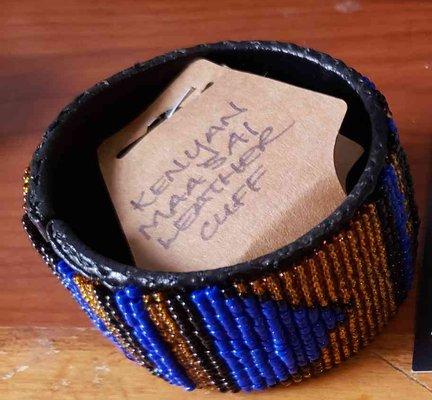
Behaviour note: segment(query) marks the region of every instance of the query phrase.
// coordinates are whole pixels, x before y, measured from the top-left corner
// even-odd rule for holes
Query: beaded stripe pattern
[[[100,283],[81,276],[54,254],[25,216],[23,222],[34,245],[94,324],[129,358],[169,382],[189,390],[196,388],[213,388],[223,391],[248,391],[259,390],[278,384],[291,385],[330,369],[356,353],[379,333],[394,314],[412,284],[417,242],[418,218],[413,196],[412,184],[405,155],[398,143],[394,123],[389,118],[389,126],[395,141],[371,198],[344,227],[299,261],[279,265],[279,272],[205,287],[192,291],[145,293],[138,287],[128,287],[111,290]],[[24,189],[26,195],[28,180],[26,175]]]

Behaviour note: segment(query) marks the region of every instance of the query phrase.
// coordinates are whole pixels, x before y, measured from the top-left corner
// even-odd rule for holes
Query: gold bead
[[[279,275],[288,298],[290,302],[293,306],[297,306],[300,305],[300,295],[295,284],[294,273],[292,269],[289,270],[281,273]]]
[[[339,344],[337,338],[336,332],[335,331],[331,331],[328,335],[329,335],[330,344],[334,362],[337,365],[341,363],[341,356],[339,348]]]
[[[321,349],[322,359],[324,364],[324,368],[327,370],[331,369],[333,367],[333,363],[331,355],[329,350],[328,347],[324,347],[326,348]]]
[[[365,284],[369,286],[372,296],[372,301],[374,313],[373,313],[376,319],[378,327],[378,332],[383,326],[383,318],[380,299],[378,293],[377,289],[376,280],[374,276],[369,249],[368,245],[366,241],[366,236],[364,228],[360,220],[356,220],[352,223],[357,234],[360,251],[362,255],[362,260],[365,261],[361,264],[366,268],[364,268]]]
[[[332,243],[327,244],[327,250],[331,260],[333,267],[334,274],[336,275],[337,281],[337,285],[340,298],[343,304],[347,304],[351,301],[351,296],[348,283],[347,284],[346,276],[340,262],[338,254],[337,254],[335,245]]]
[[[294,270],[297,278],[301,289],[301,293],[303,294],[303,298],[305,302],[308,307],[312,307],[314,305],[312,299],[310,290],[311,284],[310,286],[309,281],[305,272],[305,266],[302,264],[294,266]]]
[[[205,370],[203,369],[199,360],[194,354],[182,334],[180,329],[174,319],[172,318],[162,293],[154,293],[151,297],[152,301],[147,297],[144,303],[150,318],[157,328],[159,332],[168,345],[178,361],[185,369],[190,379],[194,381],[199,388],[209,387],[213,384],[211,378]]]
[[[308,260],[309,269],[309,273],[311,277],[311,282],[315,293],[315,297],[316,297],[320,306],[325,307],[328,305],[328,300],[325,289],[322,284],[323,280],[320,271],[317,267],[317,263],[313,257]]]
[[[383,324],[387,323],[388,319],[389,319],[390,307],[388,299],[388,294],[385,285],[384,278],[382,274],[380,263],[381,263],[376,244],[376,239],[377,233],[373,231],[370,216],[367,212],[362,216],[362,220],[369,246],[371,258],[371,263],[373,268],[374,276],[376,280],[379,293],[379,298],[381,299],[380,306],[383,316]]]
[[[348,235],[344,232],[337,236],[339,248],[342,256],[343,263],[349,284],[350,284],[352,297],[354,301],[353,319],[354,317],[356,324],[360,329],[360,335],[362,340],[362,344],[365,345],[369,342],[368,331],[365,315],[365,308],[364,304],[361,299],[360,289],[358,280],[354,276],[354,270],[351,262],[351,258],[350,253],[348,248],[347,239]]]
[[[335,303],[339,300],[338,299],[334,285],[334,279],[332,275],[331,270],[326,253],[322,250],[317,251],[317,256],[320,262],[322,269],[327,289],[328,294],[331,301]]]
[[[236,282],[233,284],[235,288],[240,295],[246,295],[247,293],[247,286],[243,283],[245,282]]]
[[[373,229],[375,233],[377,249],[379,257],[379,264],[378,264],[381,269],[384,280],[390,312],[390,316],[394,314],[396,310],[396,305],[394,297],[394,291],[390,273],[388,263],[386,248],[384,244],[381,222],[380,222],[375,204],[369,204],[369,210]]]
[[[250,285],[254,294],[258,296],[263,296],[265,293],[265,287],[262,281],[260,280],[257,280],[250,282]]]
[[[369,293],[369,289],[365,277],[363,262],[359,255],[357,239],[353,231],[349,230],[347,233],[347,237],[352,258],[354,267],[357,274],[357,287],[362,300],[363,306],[365,310],[365,316],[368,326],[368,341],[376,335],[376,327],[372,305]]]
[[[273,300],[278,301],[279,301],[283,300],[283,296],[282,291],[276,277],[272,275],[268,276],[263,279],[263,282],[271,296]]]
[[[98,318],[100,318],[104,324],[106,328],[115,339],[117,342],[129,356],[143,362],[148,367],[150,367],[144,359],[142,359],[140,352],[132,343],[125,340],[115,325],[111,322],[111,318],[103,305],[96,292],[95,285],[91,280],[79,275],[74,275],[73,280],[81,294],[81,295]]]

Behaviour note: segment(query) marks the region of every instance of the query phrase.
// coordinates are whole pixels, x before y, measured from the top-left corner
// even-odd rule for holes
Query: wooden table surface
[[[269,39],[293,42],[327,52],[351,65],[372,79],[385,94],[394,113],[412,168],[420,214],[424,217],[426,193],[432,148],[432,1],[367,1],[363,0],[317,1],[186,1],[106,1],[2,0],[0,7],[0,295],[0,399],[173,399],[177,396],[193,399],[211,399],[256,397],[274,399],[357,399],[432,399],[432,375],[411,373],[414,301],[414,292],[381,336],[358,356],[322,377],[288,388],[276,388],[257,394],[222,394],[200,391],[186,393],[155,378],[125,359],[92,328],[88,320],[34,252],[20,226],[21,208],[21,175],[45,128],[65,104],[90,85],[134,63],[179,47],[227,39]]]

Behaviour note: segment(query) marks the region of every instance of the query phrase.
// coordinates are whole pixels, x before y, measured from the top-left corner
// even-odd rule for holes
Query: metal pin
[[[127,145],[117,153],[116,159],[121,159],[133,149],[148,133],[159,125],[163,122],[169,119],[174,113],[180,109],[183,102],[197,89],[194,87],[190,87],[179,97],[172,107],[162,113],[148,123],[146,129],[145,133]]]

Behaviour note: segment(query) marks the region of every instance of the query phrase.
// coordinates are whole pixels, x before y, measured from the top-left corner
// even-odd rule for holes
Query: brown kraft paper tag
[[[304,234],[334,211],[346,196],[335,170],[334,155],[336,137],[344,150],[339,175],[344,180],[349,169],[362,153],[360,146],[338,134],[347,106],[342,100],[263,77],[222,67],[204,60],[197,60],[184,70],[149,108],[122,130],[105,141],[98,149],[100,166],[113,203],[137,266],[147,270],[192,271],[221,267],[256,258],[288,244]],[[157,125],[157,119],[163,112],[169,118]],[[144,136],[147,126],[154,124],[154,128]]]

